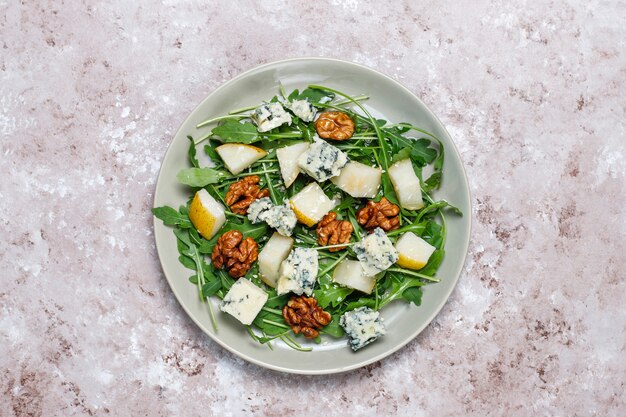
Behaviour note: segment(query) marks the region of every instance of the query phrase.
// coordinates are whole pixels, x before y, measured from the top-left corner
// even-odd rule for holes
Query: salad
[[[445,210],[461,215],[459,210],[444,200],[434,200],[430,193],[441,185],[444,160],[443,144],[435,135],[408,123],[394,123],[373,117],[363,105],[367,95],[352,96],[317,84],[288,94],[279,83],[279,95],[255,106],[239,109],[197,124],[197,129],[213,125],[208,134],[197,138],[189,135],[188,167],[178,171],[177,181],[189,187],[189,201],[177,209],[167,206],[153,208],[153,214],[174,230],[181,264],[192,271],[188,281],[196,286],[201,301],[219,297],[221,313],[213,312],[212,303],[207,303],[212,323],[217,332],[217,314],[228,314],[241,322],[253,339],[272,348],[272,341],[279,339],[293,349],[307,351],[313,348],[299,344],[298,336],[321,343],[323,337],[344,338],[355,352],[386,334],[387,330],[379,311],[396,300],[421,305],[422,286],[440,281],[435,274],[443,259],[446,236]],[[211,163],[201,166],[203,158]]]

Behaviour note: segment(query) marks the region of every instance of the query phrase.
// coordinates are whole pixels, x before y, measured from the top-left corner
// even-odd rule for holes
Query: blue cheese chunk
[[[390,240],[381,228],[377,228],[370,234],[352,247],[366,275],[372,276],[387,269],[397,261],[399,257],[399,253],[395,248]]]
[[[275,102],[273,103],[265,103],[257,108],[250,117],[257,126],[257,130],[260,132],[266,132],[285,124],[291,125],[292,119],[290,114],[286,112],[282,105],[279,103]]]
[[[315,117],[315,109],[311,103],[306,99],[301,100],[293,100],[289,105],[290,110],[298,117],[305,122],[311,122]]]
[[[307,151],[300,155],[298,160],[298,164],[302,170],[317,181],[322,182],[327,180],[340,174],[341,169],[349,162],[348,158],[346,154],[334,146],[320,139],[316,138]]]
[[[247,279],[243,278],[239,278],[231,287],[224,297],[220,306],[220,310],[231,315],[245,325],[250,325],[258,314],[268,299],[268,294],[262,289],[257,286]]]
[[[297,218],[295,213],[288,204],[277,206],[275,206],[263,214],[263,219],[268,225],[276,230],[280,234],[287,237],[292,235],[292,234],[297,222]]]
[[[297,247],[293,249],[285,260],[281,264],[279,271],[279,277],[277,283],[277,294],[280,295],[292,292],[298,295],[306,294],[307,296],[311,296],[317,279],[318,267],[318,254],[316,250],[308,248]]]
[[[275,229],[280,234],[284,236],[291,236],[296,225],[297,221],[296,215],[289,205],[288,203],[278,206],[274,205],[268,196],[254,201],[253,201],[248,208],[248,219],[254,224],[264,221],[271,227]]]
[[[249,220],[254,224],[264,221],[264,217],[267,212],[274,207],[272,202],[269,197],[265,197],[260,199],[255,200],[249,205],[247,215]]]
[[[350,346],[354,352],[369,344],[385,334],[386,330],[384,325],[383,320],[378,311],[374,311],[368,307],[360,307],[345,313],[340,319],[340,324],[345,331],[348,337]]]

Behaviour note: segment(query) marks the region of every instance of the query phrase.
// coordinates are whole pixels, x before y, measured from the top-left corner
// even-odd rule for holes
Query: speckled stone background
[[[311,2],[250,1],[196,2],[172,1],[1,1],[0,6],[0,416],[236,416],[240,415],[477,416],[626,416],[626,282],[626,48],[626,4],[622,1],[438,2],[340,0]],[[432,108],[452,134],[465,162],[474,202],[472,243],[464,272],[452,297],[435,321],[411,344],[383,361],[354,372],[325,377],[283,375],[241,361],[210,340],[190,321],[176,302],[162,274],[155,249],[150,210],[159,165],[175,129],[198,102],[224,81],[258,64],[294,56],[335,56],[374,67],[406,85]]]

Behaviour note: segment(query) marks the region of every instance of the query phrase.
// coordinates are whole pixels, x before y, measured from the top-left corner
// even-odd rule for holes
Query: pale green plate
[[[461,273],[469,244],[471,210],[468,183],[459,154],[450,136],[435,115],[412,93],[394,80],[369,68],[354,63],[322,58],[298,58],[266,64],[246,72],[224,84],[203,100],[184,122],[176,134],[165,155],[157,182],[154,201],[154,207],[166,205],[177,207],[186,202],[190,194],[190,189],[177,183],[175,176],[180,169],[188,167],[187,152],[189,143],[186,136],[190,134],[198,138],[212,127],[196,130],[195,125],[208,118],[223,115],[232,109],[254,105],[277,95],[279,80],[288,92],[304,88],[309,84],[321,84],[353,95],[366,94],[372,97],[365,104],[375,117],[381,117],[392,123],[409,122],[435,134],[444,142],[446,154],[442,186],[435,197],[446,199],[463,211],[464,217],[447,215],[448,232],[445,258],[437,274],[442,282],[425,286],[422,304],[419,308],[399,301],[386,306],[382,311],[388,335],[355,353],[349,348],[345,339],[326,338],[321,345],[311,343],[313,352],[298,352],[280,343],[273,343],[274,351],[253,341],[244,327],[231,317],[219,311],[218,300],[212,300],[219,326],[217,332],[212,326],[206,304],[200,303],[196,287],[188,282],[191,272],[179,263],[175,237],[171,229],[155,218],[154,225],[156,245],[164,273],[176,297],[191,319],[218,344],[244,359],[259,365],[279,371],[302,374],[327,374],[351,370],[382,359],[406,345],[426,327],[440,310],[450,295]],[[297,338],[299,342],[307,345],[303,338]]]

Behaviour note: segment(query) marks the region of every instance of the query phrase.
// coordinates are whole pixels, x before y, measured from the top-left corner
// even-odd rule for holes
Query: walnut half
[[[225,201],[233,213],[244,215],[246,214],[249,206],[254,200],[269,196],[269,190],[265,189],[261,190],[258,184],[260,181],[260,177],[256,175],[252,175],[243,178],[239,181],[235,182],[230,185],[225,197]]]
[[[388,200],[383,196],[380,201],[381,202],[368,201],[366,205],[357,212],[357,220],[360,225],[370,232],[376,228],[379,227],[386,231],[397,229],[400,224],[398,215],[400,211],[399,207]]]
[[[258,244],[250,237],[243,239],[243,234],[237,230],[232,230],[226,232],[218,239],[211,256],[214,266],[219,269],[225,268],[230,276],[234,278],[238,278],[244,276],[249,270],[258,257]]]
[[[315,122],[316,131],[321,138],[337,140],[346,140],[352,137],[355,129],[355,125],[351,118],[345,113],[337,111],[328,111],[321,114]]]
[[[323,310],[317,303],[316,298],[301,296],[292,296],[288,303],[284,306],[282,311],[284,320],[292,329],[295,334],[301,333],[307,338],[313,339],[319,335],[319,329],[329,324],[332,318],[331,314]]]
[[[337,214],[334,212],[328,212],[318,224],[316,229],[316,233],[318,237],[318,243],[322,246],[331,245],[335,245],[349,242],[353,230],[353,226],[349,221],[343,220],[336,220]],[[332,252],[339,251],[346,248],[344,247],[339,247],[329,248],[328,250]]]

